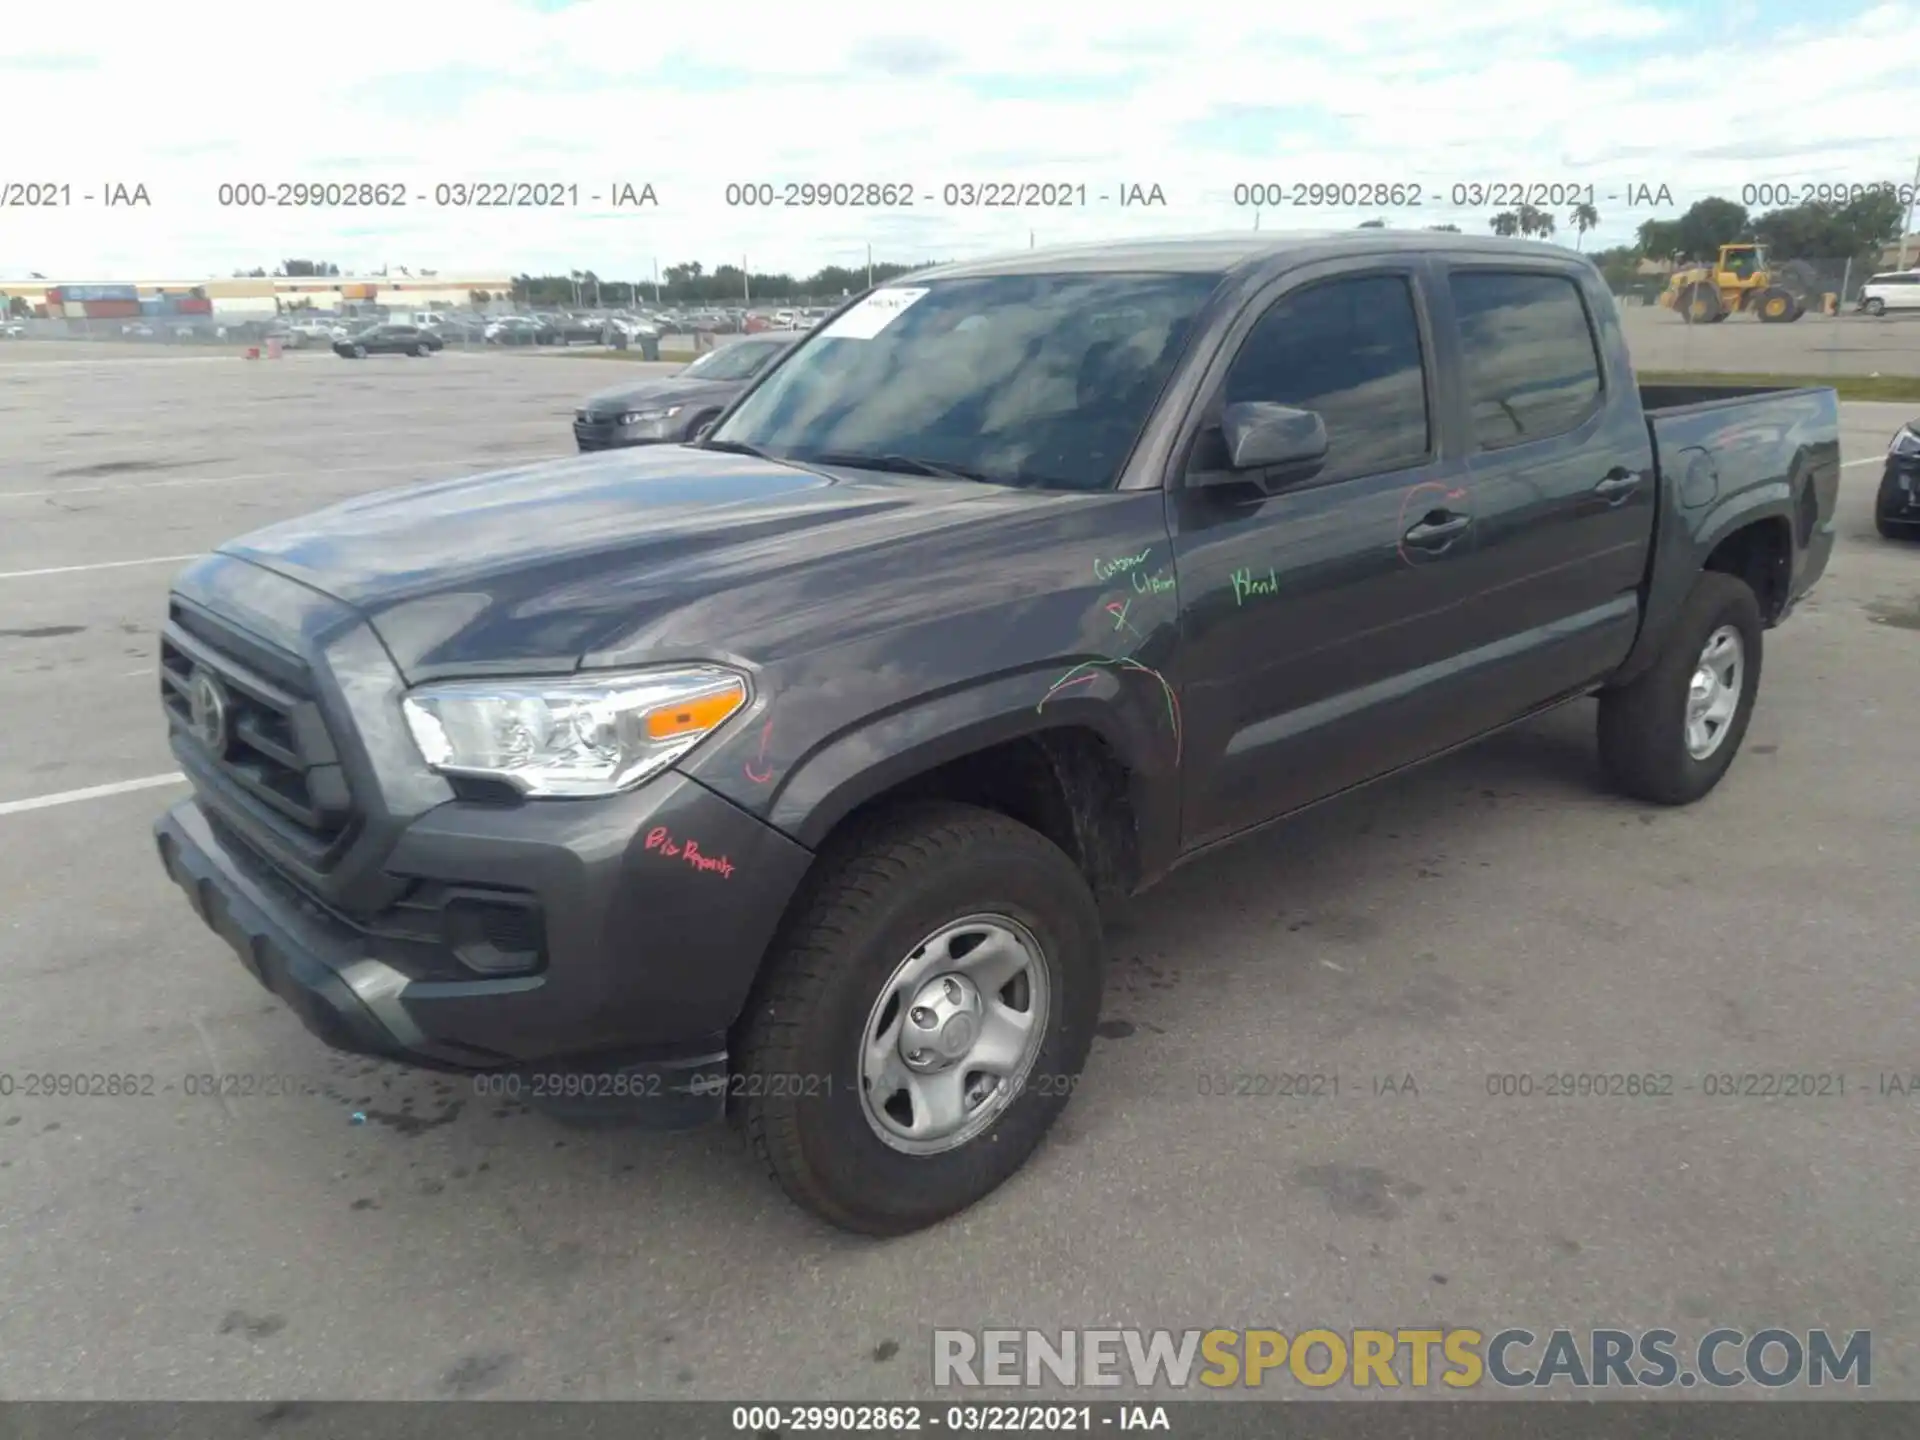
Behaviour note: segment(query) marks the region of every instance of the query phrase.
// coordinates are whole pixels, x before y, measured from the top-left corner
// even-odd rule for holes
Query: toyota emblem
[[[215,676],[203,669],[195,669],[191,676],[188,691],[190,730],[214,756],[223,755],[228,742],[228,698],[225,688]]]

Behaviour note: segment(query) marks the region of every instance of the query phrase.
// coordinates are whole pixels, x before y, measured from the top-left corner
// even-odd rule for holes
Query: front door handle
[[[1436,549],[1443,548],[1467,530],[1472,522],[1471,517],[1437,510],[1405,532],[1404,540],[1407,545]]]
[[[1610,501],[1625,497],[1640,486],[1641,478],[1638,473],[1619,467],[1612,470],[1594,486],[1594,494]]]

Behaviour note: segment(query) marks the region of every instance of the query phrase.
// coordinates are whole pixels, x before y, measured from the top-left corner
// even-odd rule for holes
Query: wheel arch
[[[1046,689],[1027,673],[933,698],[880,716],[835,738],[801,763],[785,781],[767,820],[816,854],[867,815],[894,802],[941,797],[996,810],[1048,836],[1079,864],[1097,894],[1110,899],[1144,886],[1170,866],[1178,835],[1178,771],[1165,717],[1127,689],[1145,682],[1104,670],[1070,696],[1036,702]]]

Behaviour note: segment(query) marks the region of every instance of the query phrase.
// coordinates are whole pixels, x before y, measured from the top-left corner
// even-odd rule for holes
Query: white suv
[[[1890,310],[1909,309],[1920,309],[1920,270],[1877,274],[1869,278],[1861,289],[1856,308],[1870,315],[1879,316]]]

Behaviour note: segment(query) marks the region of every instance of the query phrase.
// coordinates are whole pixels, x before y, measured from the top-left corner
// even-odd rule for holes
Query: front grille
[[[305,664],[195,607],[175,599],[161,639],[161,698],[172,728],[223,784],[224,795],[316,863],[345,836],[354,814],[346,779],[312,690]],[[196,705],[196,690],[208,695],[207,680],[218,703]],[[215,709],[224,712],[220,723],[210,718]]]

